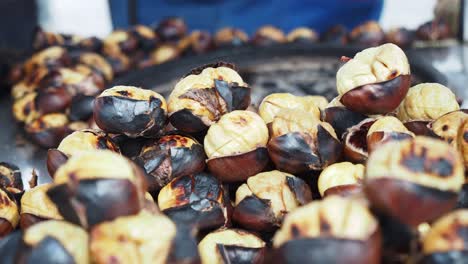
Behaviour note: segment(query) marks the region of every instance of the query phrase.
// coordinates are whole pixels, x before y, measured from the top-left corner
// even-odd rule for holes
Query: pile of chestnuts
[[[202,66],[191,71],[178,82],[167,99],[154,91],[131,86],[116,86],[101,92],[92,102],[92,113],[96,128],[78,130],[65,137],[56,148],[49,149],[46,164],[53,182],[24,190],[18,168],[12,164],[0,163],[0,253],[4,263],[204,263],[468,263],[468,217],[465,178],[468,148],[468,113],[460,108],[454,94],[446,87],[439,84],[424,83],[411,87],[411,70],[405,53],[395,44],[384,44],[360,52],[345,62],[336,74],[338,97],[330,102],[319,96],[298,96],[286,93],[268,95],[258,106],[251,106],[251,88],[232,64],[220,62]]]

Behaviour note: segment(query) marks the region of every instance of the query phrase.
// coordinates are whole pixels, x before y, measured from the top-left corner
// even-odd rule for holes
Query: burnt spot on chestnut
[[[347,38],[348,33],[347,29],[342,25],[337,25],[332,27],[331,27],[326,31],[322,34],[321,39],[322,42],[333,44],[341,45],[345,45],[348,41],[348,36]]]
[[[368,21],[354,28],[349,34],[348,38],[351,43],[360,45],[368,47],[371,46],[376,46],[380,45],[384,42],[385,34],[378,22],[374,21]]]
[[[212,229],[224,226],[229,222],[230,218],[228,211],[230,205],[220,181],[211,175],[206,173],[199,173],[194,175],[184,176],[175,179],[162,188],[158,196],[158,205],[162,212],[169,216],[172,220],[178,224],[184,224],[196,229]]]
[[[136,137],[140,136],[149,137],[154,137],[159,135],[166,124],[167,107],[165,99],[159,94],[153,91],[130,86],[116,86],[106,90],[99,95],[94,101],[94,119],[97,125],[103,130],[109,133],[113,133],[124,134],[130,137]]]
[[[150,141],[143,146],[139,155],[133,159],[137,164],[144,168],[148,176],[147,179],[149,187],[148,191],[157,191],[169,183],[173,179],[181,176],[195,174],[203,171],[205,167],[205,160],[206,158],[203,146],[191,137],[178,134],[171,133],[161,137],[157,140]]]
[[[116,218],[120,216],[135,214],[141,210],[144,206],[146,186],[143,173],[137,166],[118,154],[108,150],[97,150],[84,152],[79,155],[74,155],[56,171],[54,178],[54,186],[47,191],[47,195],[57,207],[64,219],[70,222],[89,228],[104,221],[108,221]]]
[[[266,243],[253,234],[239,229],[220,229],[210,233],[202,239],[198,246],[198,251],[199,249],[202,264],[243,263],[249,263],[256,264],[263,263],[266,247]]]
[[[15,165],[10,163],[4,162],[0,162],[0,187],[5,189],[12,193],[18,193],[23,191],[25,189],[23,188],[22,175],[20,169]]]
[[[390,142],[382,145],[375,151],[371,153],[367,162],[365,181],[365,190],[369,200],[379,210],[395,218],[404,224],[414,226],[426,221],[430,221],[451,210],[456,205],[457,195],[464,182],[464,169],[462,161],[457,152],[445,142],[431,138],[418,136],[413,139]]]
[[[415,135],[405,127],[404,124],[395,117],[391,116],[384,116],[376,119],[369,128],[367,134],[367,148],[369,153],[373,151],[382,144],[392,141],[397,140],[401,140],[411,138]]]
[[[183,38],[186,35],[187,31],[187,26],[185,22],[182,18],[176,17],[170,17],[161,21],[157,26],[155,30],[155,31],[160,39],[164,42],[176,42]]]
[[[92,263],[132,263],[139,259],[139,263],[167,263],[176,235],[176,226],[170,219],[162,214],[153,215],[143,211],[136,215],[120,217],[112,221],[102,223],[96,226],[91,230],[90,237],[90,252]]]
[[[0,238],[4,237],[15,229],[19,222],[19,209],[15,199],[11,193],[2,187],[0,190]]]
[[[364,171],[365,167],[360,164],[353,164],[349,162],[339,162],[331,165],[325,168],[320,174],[318,181],[318,188],[321,196],[324,197],[328,195],[334,194],[344,196],[350,195],[354,193],[358,193],[361,189],[361,184],[364,177]]]
[[[447,142],[453,146],[457,146],[457,138],[460,127],[465,120],[468,120],[468,114],[465,110],[461,109],[456,111],[450,112],[442,116],[427,125],[431,130],[432,128],[433,133]]]
[[[432,121],[447,113],[458,110],[459,106],[455,95],[449,88],[437,83],[422,83],[410,88],[407,95],[396,111],[398,119],[406,123],[410,121]]]
[[[214,48],[214,43],[212,37],[210,33],[206,31],[201,31],[195,30],[188,36],[179,41],[178,46],[179,52],[182,54],[202,54],[208,52]]]
[[[385,37],[385,41],[397,45],[402,48],[407,48],[411,47],[415,38],[415,32],[407,29],[405,28],[393,28],[386,32]]]
[[[23,195],[21,199],[20,220],[20,225],[21,229],[25,229],[37,223],[44,221],[53,219],[56,220],[61,220],[63,219],[54,203],[51,201],[47,195],[47,191],[54,185],[50,184],[46,184],[40,185],[26,191]]]
[[[232,182],[241,181],[262,171],[266,166],[269,160],[266,147],[268,140],[268,130],[262,118],[254,112],[237,110],[222,116],[218,123],[211,125],[204,139],[204,146],[205,152],[208,158],[207,163],[210,172],[223,181]]]
[[[311,43],[318,42],[319,38],[319,36],[317,32],[312,29],[305,27],[298,27],[300,28],[296,28],[290,32],[289,33],[286,37],[287,41],[290,42],[296,42]]]
[[[56,147],[65,136],[70,133],[67,127],[69,121],[66,115],[61,113],[51,113],[42,116],[30,122],[25,124],[25,129],[29,136],[39,145],[46,148],[51,148]]]
[[[293,173],[301,173],[316,170],[320,170],[337,161],[341,158],[342,150],[342,146],[330,124],[321,121],[308,112],[297,109],[282,109],[273,120],[270,133],[271,137],[267,147],[270,157],[278,170]]]
[[[84,264],[90,262],[88,243],[88,235],[86,231],[79,227],[64,221],[51,220],[39,223],[29,228],[23,232],[21,240],[19,244],[19,253],[15,259],[20,263],[69,263]]]
[[[460,209],[449,213],[446,215],[436,220],[433,224],[431,228],[423,238],[422,243],[423,258],[421,263],[463,263],[468,259],[468,255],[466,251],[468,240],[468,210],[464,209]]]
[[[380,263],[381,249],[381,237],[378,223],[367,207],[357,200],[342,198],[338,196],[330,196],[320,201],[315,201],[297,209],[287,215],[281,228],[274,236],[273,243],[279,262],[286,263],[326,262],[331,263]]]
[[[341,97],[340,102],[350,110],[364,114],[385,114],[393,111],[398,107],[405,97],[409,89],[411,80],[409,63],[405,53],[397,46],[393,44],[385,44],[380,46],[366,49],[356,54],[355,57],[346,62],[338,71],[336,76],[338,93]]]
[[[285,215],[296,208],[305,204],[312,200],[312,195],[308,186],[303,180],[292,175],[275,170],[275,171],[264,172],[248,178],[246,183],[241,185],[236,192],[235,206],[232,217],[235,222],[247,229],[259,231],[270,231],[280,226]]]
[[[70,106],[68,111],[68,115],[71,121],[85,121],[92,117],[93,114],[94,96],[88,96],[80,94],[78,95],[73,97],[70,103]]]
[[[216,32],[214,39],[214,40],[216,47],[225,47],[238,46],[243,45],[247,43],[249,39],[247,34],[243,31],[241,29],[226,27],[227,28],[223,28]]]
[[[225,114],[234,110],[243,110],[247,108],[250,103],[250,89],[237,72],[223,63],[219,63],[210,67],[211,65],[201,68],[194,69],[190,74],[177,83],[168,100],[169,117],[172,125],[181,131],[192,133],[204,131],[212,124],[216,122]]]
[[[287,41],[286,37],[283,32],[283,31],[278,28],[275,27],[270,25],[266,25],[259,28],[255,33],[251,40],[251,42],[255,45],[262,46],[266,46],[277,43],[283,43]]]
[[[259,114],[265,122],[267,124],[271,123],[276,115],[283,109],[300,109],[311,113],[318,119],[320,119],[321,112],[320,109],[328,103],[325,98],[325,102],[322,97],[306,96],[296,96],[292,94],[288,93],[274,93],[265,97],[260,104],[258,111]]]

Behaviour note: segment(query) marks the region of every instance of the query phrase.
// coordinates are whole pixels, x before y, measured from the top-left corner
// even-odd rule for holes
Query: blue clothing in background
[[[260,0],[137,0],[137,23],[148,25],[159,21],[168,16],[178,16],[184,18],[190,29],[202,29],[214,32],[223,27],[230,26],[240,28],[251,34],[259,27],[266,24],[271,24],[287,31],[299,26],[308,26],[320,32],[324,31],[330,27],[339,24],[345,25],[349,29],[368,20],[378,20],[383,6],[383,0]],[[129,26],[128,21],[127,0],[110,0],[114,28],[124,28]]]

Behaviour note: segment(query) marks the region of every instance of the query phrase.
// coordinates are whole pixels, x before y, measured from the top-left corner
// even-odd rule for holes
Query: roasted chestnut
[[[133,34],[137,41],[138,48],[142,51],[144,52],[148,52],[155,48],[156,45],[158,41],[158,38],[154,31],[150,28],[146,26],[142,25],[134,25],[130,30],[130,34]]]
[[[445,21],[440,19],[436,19],[436,20],[426,22],[417,28],[416,33],[417,39],[426,41],[430,41],[441,40],[446,39],[452,37],[452,33],[449,24]]]
[[[47,155],[47,168],[50,175],[53,179],[56,170],[72,156],[81,154],[88,151],[103,149],[110,150],[119,153],[120,151],[116,143],[105,133],[101,131],[89,129],[74,132],[63,139],[58,146],[57,149],[49,149]]]
[[[140,264],[159,263],[157,264],[169,263],[169,259],[174,240],[176,236],[176,226],[169,218],[161,214],[154,215],[143,211],[136,215],[120,217],[112,221],[105,222],[95,226],[91,231],[90,236],[90,248],[91,262],[96,264],[107,263],[136,263]]]
[[[130,58],[126,55],[122,54],[117,54],[107,55],[107,53],[105,57],[107,61],[108,61],[112,68],[112,70],[116,76],[121,75],[129,71],[132,65],[131,64]]]
[[[396,111],[398,119],[402,121],[408,129],[418,135],[426,135],[430,134],[427,124],[431,121],[436,119],[447,113],[458,110],[459,106],[454,93],[449,88],[437,83],[422,83],[410,88],[407,95]]]
[[[61,113],[52,113],[41,116],[38,118],[25,125],[25,129],[29,136],[39,145],[46,148],[52,148],[57,146],[60,142],[67,134],[71,133],[67,127],[69,121],[66,115]]]
[[[259,114],[265,122],[267,124],[271,123],[276,115],[283,109],[298,109],[306,111],[311,113],[315,117],[319,120],[321,114],[320,110],[324,103],[323,99],[321,97],[303,96],[296,96],[292,94],[288,93],[274,93],[265,97],[260,104],[258,111]]]
[[[363,163],[367,160],[369,152],[367,141],[367,137],[369,129],[373,124],[376,120],[373,118],[367,118],[355,125],[350,127],[343,135],[343,141],[344,147],[343,152],[345,159],[354,163]]]
[[[434,134],[443,139],[453,146],[457,146],[457,135],[459,131],[460,126],[462,125],[465,120],[468,120],[468,110],[464,109],[454,111],[443,115],[432,122],[428,124],[428,126]]]
[[[93,37],[89,37],[81,39],[79,45],[80,49],[87,51],[94,52],[100,52],[102,49],[103,43],[101,39],[91,36]]]
[[[349,39],[350,43],[355,44],[362,45],[367,47],[380,45],[384,42],[385,36],[384,32],[380,26],[377,21],[368,21],[356,27],[351,31],[349,35]]]
[[[225,47],[238,46],[243,45],[248,42],[249,39],[247,34],[243,31],[240,29],[233,28],[229,27],[227,27],[220,29],[215,35],[214,40],[216,47]]]
[[[38,68],[43,67],[49,69],[54,69],[65,66],[69,66],[71,64],[71,60],[67,51],[62,47],[57,46],[53,46],[48,48],[34,54],[25,62],[23,67],[25,76],[29,76],[32,72]]]
[[[103,50],[104,54],[111,55],[115,55],[124,54],[128,55],[135,51],[138,47],[138,40],[134,35],[129,32],[122,30],[115,30],[103,40]]]
[[[290,32],[289,33],[286,38],[288,42],[300,42],[311,43],[318,42],[319,38],[319,36],[317,32],[312,29],[305,27],[300,27],[295,29]]]
[[[138,167],[128,160],[118,154],[108,150],[97,150],[84,152],[80,155],[74,155],[56,171],[54,178],[54,185],[47,191],[47,195],[57,207],[60,213],[67,221],[78,224],[86,228],[89,228],[104,221],[109,221],[121,216],[136,214],[143,208],[145,199],[146,185],[142,171]]]
[[[265,241],[263,241],[255,235],[239,229],[220,229],[210,233],[202,239],[198,246],[202,264],[213,264],[236,263],[248,263],[257,264],[264,263],[264,257],[266,249]]]
[[[188,75],[178,82],[169,97],[168,102],[169,118],[172,125],[183,132],[193,133],[205,131],[208,127],[219,120],[222,115],[234,110],[244,110],[250,105],[250,89],[235,70],[233,65],[220,62],[215,64],[207,65],[192,70]]]
[[[111,82],[113,79],[114,75],[111,64],[102,56],[100,54],[89,52],[81,52],[77,59],[77,63],[83,64],[86,65],[96,72],[104,78],[106,82]]]
[[[276,115],[271,124],[271,128],[270,132],[271,138],[268,144],[268,152],[270,157],[277,169],[290,173],[302,173],[315,170],[320,170],[337,161],[341,158],[342,150],[342,146],[336,135],[332,126],[326,122],[322,122],[311,113],[298,109],[283,109]]]
[[[246,229],[258,231],[272,231],[280,226],[285,215],[294,210],[298,207],[310,202],[312,199],[311,191],[308,185],[301,179],[290,174],[274,170],[275,171],[264,172],[248,178],[246,183],[243,184],[237,189],[235,202],[235,206],[232,217],[233,221]]]
[[[400,141],[393,141],[382,145],[376,150],[370,154],[366,165],[365,188],[368,199],[377,210],[394,218],[403,224],[414,227],[424,222],[433,220],[455,207],[458,194],[465,180],[463,162],[457,151],[445,142],[427,137],[417,136],[413,139],[408,139]]]
[[[172,60],[178,57],[179,56],[179,52],[176,46],[168,44],[162,44],[164,45],[160,45],[151,53],[150,57],[152,64],[161,64],[168,61]]]
[[[203,171],[205,167],[205,160],[206,158],[203,146],[194,139],[190,137],[175,133],[170,133],[156,140],[152,140],[146,143],[142,148],[139,155],[133,160],[147,172],[148,191],[157,191],[169,183],[173,179],[181,176],[195,174]]]
[[[262,46],[266,46],[277,43],[283,43],[287,41],[287,40],[282,30],[271,25],[267,25],[259,28],[255,33],[251,40],[254,45]]]
[[[411,47],[415,38],[415,34],[414,31],[411,31],[405,28],[393,28],[388,31],[385,36],[385,40],[386,42],[395,44],[402,48],[407,48]]]
[[[276,260],[280,263],[380,263],[381,249],[381,236],[378,223],[367,207],[357,200],[331,195],[320,201],[315,201],[297,209],[287,215],[280,230],[276,232],[273,241],[274,248],[277,252]]]
[[[35,31],[32,46],[34,50],[42,50],[51,46],[63,46],[65,41],[62,35],[44,31],[42,28],[38,27]]]
[[[405,97],[410,86],[411,78],[408,60],[404,52],[397,46],[393,44],[385,44],[378,47],[370,48],[364,50],[356,54],[355,57],[346,62],[338,71],[336,75],[337,86],[338,92],[341,97],[340,102],[349,109],[355,112],[366,114],[385,114],[393,111],[398,107]]]
[[[194,31],[188,36],[179,41],[178,46],[179,52],[182,54],[200,54],[208,52],[214,48],[214,44],[213,39],[210,33],[206,31],[201,31],[198,30]]]
[[[390,141],[407,139],[414,137],[414,134],[406,128],[402,122],[393,116],[383,116],[375,120],[369,128],[367,135],[367,149],[370,154],[373,151],[382,144]]]
[[[209,171],[224,182],[231,182],[242,181],[262,171],[267,165],[269,160],[266,146],[269,138],[267,126],[259,115],[249,111],[236,110],[222,116],[220,120],[215,124],[211,125],[204,139],[204,146],[205,152],[208,158],[207,163]]]
[[[464,161],[465,168],[468,169],[468,120],[465,119],[461,125],[460,124],[459,130],[457,134],[457,147]]]
[[[47,195],[47,191],[54,185],[49,183],[40,185],[26,191],[23,195],[21,199],[20,220],[19,224],[21,229],[25,229],[37,223],[48,220],[63,220],[63,219],[54,203],[51,201]]]
[[[21,172],[19,168],[15,165],[10,163],[4,162],[0,162],[0,188],[5,188],[8,192],[13,193],[19,193],[23,191],[24,190],[23,185]]]
[[[159,135],[166,124],[167,107],[165,99],[159,94],[153,91],[131,86],[115,86],[102,92],[94,101],[94,119],[97,125],[103,130],[109,133],[125,134],[130,137],[136,137],[140,136],[149,137],[154,137]]]
[[[176,223],[180,225],[189,226],[198,230],[203,229],[213,229],[227,225],[230,221],[229,208],[230,207],[229,200],[226,196],[224,189],[220,181],[208,173],[197,173],[199,174],[184,176],[174,179],[168,184],[162,188],[158,196],[158,205],[161,211],[172,219]]]
[[[21,263],[67,263],[86,264],[90,262],[88,243],[88,235],[86,231],[79,227],[64,221],[51,220],[39,223],[22,232],[17,231],[4,239],[5,243],[0,246],[0,252],[2,255],[2,263],[8,264]]]
[[[185,22],[182,18],[174,17],[170,17],[161,21],[157,26],[155,30],[155,31],[160,39],[164,42],[176,42],[183,38],[186,35],[187,31],[187,26]]]
[[[36,89],[38,89],[39,84],[44,77],[48,74],[50,70],[42,66],[37,68],[27,75],[26,75],[12,86],[11,90],[11,94],[13,99],[18,100],[22,98],[26,95],[30,93],[35,92]]]
[[[468,228],[468,210],[464,209],[460,209],[449,213],[436,221],[434,223],[431,228],[422,240],[422,245],[423,257],[420,261],[420,263],[432,263],[436,264],[441,263],[464,263],[468,261],[468,254],[467,250],[468,238],[466,235],[466,231]]]
[[[344,45],[348,43],[348,32],[346,28],[342,25],[338,25],[331,27],[326,31],[322,34],[321,41],[326,43],[340,45]]]
[[[365,167],[361,164],[355,164],[348,162],[339,162],[331,165],[325,168],[321,173],[318,180],[318,189],[322,198],[331,195],[339,195],[344,197],[352,195],[356,193],[360,193],[362,190],[361,184],[364,176],[364,171]]]
[[[340,98],[335,98],[323,109],[322,114],[322,120],[326,122],[331,124],[337,135],[339,139],[343,138],[343,134],[350,128],[358,124],[365,119],[368,118],[366,115],[351,111],[345,107],[339,102]]]
[[[19,222],[19,209],[15,199],[11,193],[2,187],[0,189],[0,239],[7,235],[15,229]]]

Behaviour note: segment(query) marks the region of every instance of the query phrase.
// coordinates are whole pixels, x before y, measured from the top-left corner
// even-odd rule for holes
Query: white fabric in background
[[[112,30],[112,22],[108,0],[36,0],[38,8],[39,25],[46,31],[61,33],[75,34],[87,37],[88,36],[106,37]]]

